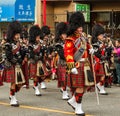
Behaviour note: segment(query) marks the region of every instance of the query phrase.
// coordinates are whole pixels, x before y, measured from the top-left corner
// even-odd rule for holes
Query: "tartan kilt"
[[[101,76],[105,75],[105,70],[104,72],[103,64],[99,63],[96,63],[95,66],[95,72],[96,76]]]
[[[104,68],[103,65],[104,64],[98,63],[96,64],[95,65],[95,70],[96,80],[97,84],[100,80],[102,75],[103,77],[105,74]]]
[[[29,78],[35,78],[36,77],[37,69],[37,63],[32,63],[30,62],[28,67],[28,71],[29,75],[28,74]]]
[[[70,87],[76,88],[83,87],[85,86],[85,82],[84,73],[84,62],[83,64],[81,61],[80,66],[77,70],[78,70],[78,74],[67,74],[67,86]]]
[[[10,66],[12,67],[8,69],[4,69],[3,72],[3,81],[8,83],[12,83],[10,82],[15,83],[15,67],[14,66]]]
[[[0,86],[4,85],[3,84],[3,78],[2,73],[3,75],[3,70],[0,70]]]
[[[66,86],[66,81],[67,83],[66,76],[66,66],[63,66],[59,64],[57,68],[57,72],[56,73],[58,81],[58,87],[61,87]]]

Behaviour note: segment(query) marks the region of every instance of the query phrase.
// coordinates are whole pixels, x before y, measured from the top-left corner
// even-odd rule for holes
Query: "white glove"
[[[92,48],[90,49],[89,50],[89,54],[94,54],[94,49]]]
[[[72,68],[71,71],[72,74],[78,74],[78,72],[76,68]]]

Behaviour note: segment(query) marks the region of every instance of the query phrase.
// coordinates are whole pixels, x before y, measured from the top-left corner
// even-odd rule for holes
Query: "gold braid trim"
[[[69,62],[71,63],[67,63],[67,69],[66,69],[68,73],[70,73],[72,68],[76,67],[75,66],[75,63],[73,62]]]

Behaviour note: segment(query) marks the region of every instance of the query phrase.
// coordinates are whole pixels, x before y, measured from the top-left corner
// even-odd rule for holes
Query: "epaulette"
[[[71,37],[67,37],[66,40],[70,40],[74,41],[75,40]]]

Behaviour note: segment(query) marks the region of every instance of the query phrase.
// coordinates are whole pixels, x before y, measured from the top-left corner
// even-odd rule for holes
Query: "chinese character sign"
[[[35,18],[35,0],[16,0],[15,7],[15,19],[20,21],[29,22],[34,22]]]
[[[85,20],[85,22],[90,22],[90,5],[86,4],[75,4],[75,11],[81,11],[83,13]]]

